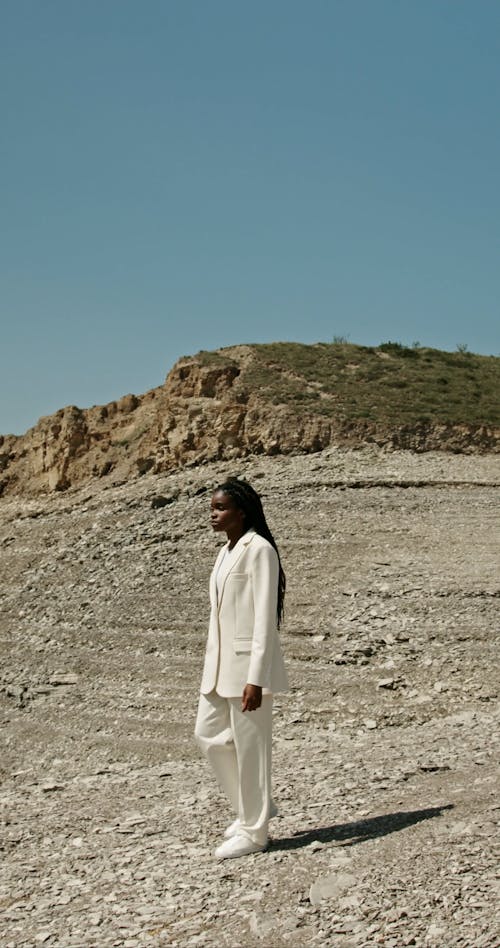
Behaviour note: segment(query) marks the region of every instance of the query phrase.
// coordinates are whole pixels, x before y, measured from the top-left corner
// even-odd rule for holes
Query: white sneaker
[[[226,829],[223,835],[225,839],[229,839],[236,835],[238,831],[240,826],[240,821],[237,817]]]
[[[224,832],[224,838],[229,839],[237,834],[241,824],[241,822],[238,817],[228,826]],[[271,802],[270,810],[269,819],[276,817],[278,814],[278,809],[275,803]]]
[[[215,857],[219,859],[234,858],[254,853],[261,852],[266,848],[267,844],[259,844],[254,842],[246,835],[235,835],[221,844],[215,851]]]

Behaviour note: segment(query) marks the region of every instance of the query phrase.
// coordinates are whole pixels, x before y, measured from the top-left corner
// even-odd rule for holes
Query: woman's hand
[[[242,697],[242,712],[256,710],[261,706],[262,700],[262,688],[263,687],[247,683],[244,689]]]

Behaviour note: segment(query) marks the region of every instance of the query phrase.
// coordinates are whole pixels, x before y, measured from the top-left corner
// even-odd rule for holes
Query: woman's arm
[[[247,684],[243,692],[242,705],[243,710],[254,710],[260,706],[262,695],[262,688],[269,688],[271,683],[271,669],[277,623],[277,609],[279,566],[278,558],[275,550],[267,544],[258,548],[251,566],[252,585],[254,605],[254,623],[251,652]]]

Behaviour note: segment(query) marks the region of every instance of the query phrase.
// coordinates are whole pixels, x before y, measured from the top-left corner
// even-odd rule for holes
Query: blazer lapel
[[[209,586],[210,601],[213,608],[217,608],[217,594],[216,579],[220,562],[224,556],[227,548],[227,542],[219,551],[210,577]]]
[[[220,569],[221,579],[221,587],[218,599],[218,610],[221,605],[226,582],[228,576],[235,567],[244,551],[245,550],[255,534],[255,530],[251,529],[241,537],[228,560],[227,556]]]

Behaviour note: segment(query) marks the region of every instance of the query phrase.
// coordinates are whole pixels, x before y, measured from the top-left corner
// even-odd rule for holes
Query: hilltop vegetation
[[[286,404],[300,414],[317,414],[347,421],[365,420],[385,425],[409,425],[421,423],[439,423],[465,425],[500,425],[500,357],[478,355],[465,351],[450,352],[424,347],[406,347],[396,342],[386,342],[375,348],[346,343],[318,343],[313,345],[285,342],[249,345],[252,355],[241,372],[235,387],[245,394],[258,391],[261,397],[276,405]],[[200,353],[195,357],[206,365],[231,365],[233,349]]]

